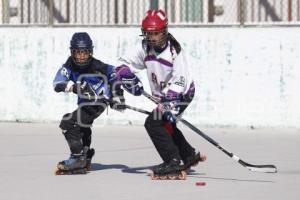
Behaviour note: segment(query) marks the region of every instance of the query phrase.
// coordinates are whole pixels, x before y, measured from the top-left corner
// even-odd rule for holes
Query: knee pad
[[[70,130],[74,129],[77,124],[76,121],[71,118],[71,114],[69,112],[67,115],[66,113],[63,117],[63,118],[60,123],[59,127],[62,129],[63,133],[64,133]]]

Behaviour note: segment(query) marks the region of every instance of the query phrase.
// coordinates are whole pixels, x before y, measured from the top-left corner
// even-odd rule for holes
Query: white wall
[[[193,69],[197,92],[196,97],[184,115],[186,119],[197,125],[222,126],[236,126],[299,127],[300,123],[300,96],[299,92],[300,82],[300,36],[300,28],[255,28],[249,29],[227,28],[199,28],[181,29],[170,30],[179,40],[189,56],[191,63]],[[128,50],[139,41],[139,28],[93,28],[89,29],[61,28],[0,28],[0,121],[59,121],[64,113],[69,112],[76,108],[76,95],[56,94],[52,88],[52,81],[58,68],[64,63],[69,53],[69,41],[72,34],[77,31],[86,31],[90,33],[95,45],[95,56],[103,61],[114,64],[118,56]],[[120,113],[113,111],[109,111],[109,115],[105,114],[97,120],[99,124],[114,123],[128,124],[133,123],[143,124],[145,116],[131,111]],[[154,105],[144,98],[127,95],[129,104],[145,108],[150,110]]]

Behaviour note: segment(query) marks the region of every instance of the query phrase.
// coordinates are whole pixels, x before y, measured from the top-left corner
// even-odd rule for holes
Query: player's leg
[[[94,120],[102,114],[106,108],[106,104],[102,104],[98,105],[89,105],[81,107],[81,115],[80,113],[81,119],[78,121],[80,121],[81,127],[80,129],[83,134],[82,141],[83,147],[83,151],[86,156],[86,166],[87,170],[91,170],[91,164],[92,158],[95,153],[95,149],[91,148],[90,147],[92,140],[92,130],[91,128],[94,121]]]
[[[173,124],[173,138],[174,142],[178,147],[180,154],[181,157],[184,163],[186,169],[188,169],[192,166],[193,166],[197,165],[200,161],[204,161],[206,160],[206,156],[198,151],[198,152],[195,151],[195,147],[194,149],[185,138],[181,131],[177,126],[176,124]]]
[[[61,119],[60,128],[62,129],[62,133],[63,133],[68,144],[71,152],[69,159],[59,162],[57,166],[58,169],[64,171],[71,171],[79,169],[83,169],[86,165],[86,159],[84,155],[83,156],[82,148],[83,150],[82,140],[81,140],[83,135],[81,131],[77,121],[78,110],[77,108],[74,112],[64,115],[62,121]]]
[[[86,156],[86,167],[89,172],[91,169],[91,164],[93,155],[94,157],[95,152],[94,148],[90,148],[92,136],[92,131],[90,127],[81,127],[81,131],[83,134],[82,140],[83,146],[83,151]]]
[[[168,133],[164,127],[164,122],[160,119],[155,118],[154,113],[153,111],[147,118],[144,125],[155,147],[163,161],[169,161],[173,158],[179,156],[179,152],[177,147],[174,143],[172,138]]]
[[[185,138],[183,134],[179,128],[178,128],[176,123],[170,123],[172,127],[173,134],[172,134],[174,142],[178,148],[180,153],[180,155],[184,163],[186,169],[189,169],[190,167],[198,164],[198,162],[206,160],[206,156],[205,155],[201,155],[200,152],[196,152],[195,149],[189,143]],[[189,91],[191,92],[184,96],[182,103],[177,107],[179,107],[179,111],[178,115],[181,115],[186,109],[189,105],[193,99],[194,95],[194,91]]]
[[[90,150],[89,147],[91,143],[91,130],[90,128],[95,118],[97,118],[105,109],[105,107],[99,106],[80,106],[73,112],[65,115],[61,121],[60,126],[67,141],[71,152],[71,156],[66,160],[59,162],[57,166],[58,169],[64,171],[73,171],[79,169],[86,169],[87,165],[87,155],[89,155],[89,160],[94,154],[94,150]],[[84,145],[86,145],[86,151],[84,151]]]
[[[171,134],[170,136],[164,126],[162,119],[158,119],[154,117],[154,112],[152,112],[147,118],[145,122],[145,127],[155,147],[163,161],[163,163],[154,167],[153,172],[152,179],[162,179],[172,177],[179,178],[184,167],[181,162],[181,158],[179,154],[179,151],[173,140]]]

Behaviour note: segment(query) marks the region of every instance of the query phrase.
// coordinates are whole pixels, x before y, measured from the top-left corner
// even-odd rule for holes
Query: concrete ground
[[[161,161],[147,134],[142,126],[94,126],[93,141],[92,145],[96,150],[96,154],[93,160],[92,171],[85,175],[55,176],[54,171],[57,162],[69,156],[67,144],[59,129],[57,124],[0,123],[0,200],[94,200],[106,200],[110,199],[123,200],[151,200],[158,199],[187,200],[191,199],[230,200],[270,200],[296,200],[300,199],[300,131],[295,129],[284,129],[280,130],[272,129],[226,129],[204,128],[202,130],[226,148],[247,162],[254,164],[276,164],[279,173],[271,174],[251,172],[233,160],[202,138],[185,127],[181,126],[188,141],[208,156],[208,160],[194,168],[185,181],[152,181],[147,174],[150,167],[161,162]],[[195,182],[205,182],[206,186],[197,186]]]

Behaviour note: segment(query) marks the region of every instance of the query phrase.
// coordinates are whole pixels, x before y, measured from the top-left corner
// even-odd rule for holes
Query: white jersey
[[[157,53],[151,50],[148,54],[141,44],[135,47],[134,51],[129,52],[124,56],[119,58],[117,67],[118,66],[124,65],[128,66],[133,73],[136,73],[143,69],[146,69],[149,82],[152,93],[152,95],[162,97],[160,96],[165,96],[168,91],[174,92],[180,94],[186,94],[193,86],[193,81],[191,77],[191,73],[189,71],[190,66],[187,61],[186,57],[182,49],[178,55],[173,47],[171,47],[170,42],[168,42],[168,46],[161,53],[157,54]]]

